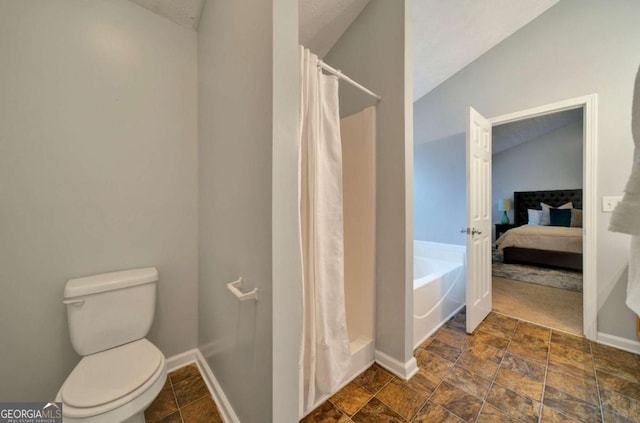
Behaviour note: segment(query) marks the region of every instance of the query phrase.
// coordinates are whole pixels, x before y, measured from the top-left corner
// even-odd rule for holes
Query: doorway
[[[583,244],[582,227],[583,204],[583,108],[578,108],[493,126],[492,131],[492,226],[494,230],[492,255],[493,311],[523,320],[577,335],[582,336]],[[547,204],[555,208],[564,206],[572,208],[553,210],[555,221],[540,222],[540,216],[544,213],[541,204]],[[568,218],[558,222],[558,214]]]
[[[597,111],[597,94],[587,96],[571,99],[484,120],[486,128],[491,132],[491,127],[570,110],[581,109],[583,116],[582,142],[583,146],[582,168],[583,172],[583,191],[582,206],[584,211],[583,228],[583,296],[582,300],[583,312],[583,333],[588,339],[595,340],[597,332],[596,322],[597,310],[596,264],[595,217],[597,211],[595,158],[597,143],[596,125]],[[473,322],[467,322],[467,331],[473,331],[480,315],[488,312],[486,305],[475,311],[473,305],[481,303],[473,298],[473,294],[482,291],[479,287],[491,287],[491,280],[483,280],[491,277],[489,272],[482,272],[489,264],[485,262],[491,259],[491,253],[486,251],[488,243],[478,243],[473,233],[473,212],[477,216],[479,211],[471,212],[468,207],[467,225],[469,234],[467,238],[467,262],[470,263],[469,272],[473,272],[474,262],[479,268],[478,277],[468,278],[467,289],[467,310],[471,309],[471,315],[477,315]],[[489,215],[491,204],[497,201],[491,201],[490,186],[491,178],[484,178],[485,182],[473,185],[470,180],[474,172],[467,170],[468,204],[472,204],[475,198],[490,198],[483,212]],[[485,204],[485,201],[480,201],[476,204]],[[468,137],[468,145],[472,137]],[[480,249],[477,245],[484,245]],[[466,164],[469,168],[469,159]]]

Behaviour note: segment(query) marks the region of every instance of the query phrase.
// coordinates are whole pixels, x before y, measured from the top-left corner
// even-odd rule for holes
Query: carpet
[[[544,326],[582,336],[583,332],[582,327],[583,310],[582,305],[582,294],[577,292],[499,278],[494,277],[492,289],[493,311]]]
[[[492,271],[493,276],[513,280],[579,292],[583,291],[583,276],[581,272],[566,270],[541,267],[529,265],[513,264],[507,264],[503,263],[502,253],[494,248],[493,253]]]

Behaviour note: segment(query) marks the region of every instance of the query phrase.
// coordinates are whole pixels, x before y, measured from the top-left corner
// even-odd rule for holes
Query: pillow
[[[549,210],[553,207],[544,203],[540,203],[543,212],[540,225],[550,225],[550,217]],[[572,209],[573,207],[572,202],[568,202],[557,208],[560,209]]]
[[[578,209],[571,209],[572,214],[571,215],[571,222],[570,226],[573,227],[583,227],[583,211]]]
[[[571,223],[572,209],[563,209],[549,208],[550,216],[550,226],[557,226],[570,227]]]
[[[531,225],[540,225],[541,223],[542,214],[542,210],[532,209],[528,209],[528,224]]]

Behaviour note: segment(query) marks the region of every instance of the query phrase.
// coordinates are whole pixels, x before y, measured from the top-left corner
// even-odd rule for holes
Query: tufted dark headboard
[[[582,209],[582,201],[583,189],[571,189],[569,190],[532,191],[522,192],[514,192],[514,224],[520,226],[528,223],[528,213],[527,209],[541,209],[540,202],[548,204],[553,207],[558,207],[568,202],[572,202],[575,209]]]

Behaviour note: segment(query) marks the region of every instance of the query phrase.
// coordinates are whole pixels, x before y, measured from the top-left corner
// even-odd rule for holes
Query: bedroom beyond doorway
[[[493,126],[492,184],[494,241],[492,264],[494,311],[582,336],[583,302],[583,191],[584,173],[583,146],[584,134],[583,107],[523,119]]]

